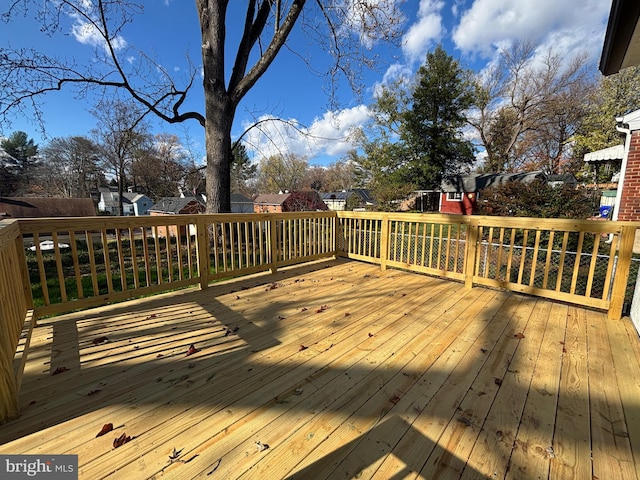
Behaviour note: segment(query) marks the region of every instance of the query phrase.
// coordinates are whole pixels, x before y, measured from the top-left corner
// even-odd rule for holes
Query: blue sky
[[[344,84],[338,91],[339,106],[330,108],[325,90],[326,78],[312,73],[300,56],[321,70],[328,57],[297,28],[291,35],[288,46],[242,102],[237,111],[233,135],[237,136],[258,119],[276,118],[298,123],[307,136],[284,128],[281,122],[266,122],[262,131],[254,129],[245,137],[250,154],[254,159],[280,152],[291,152],[306,156],[311,164],[325,164],[342,158],[350,148],[349,133],[366,121],[368,104],[376,87],[400,75],[413,74],[424,60],[426,53],[439,43],[464,66],[479,71],[492,62],[499,48],[517,40],[533,40],[543,55],[551,46],[555,52],[569,59],[580,52],[586,52],[596,72],[611,2],[607,0],[459,0],[452,1],[409,0],[398,3],[405,17],[401,46],[375,45],[371,53],[381,57],[377,70],[362,72],[362,97],[356,97]],[[144,13],[121,33],[122,46],[138,48],[152,57],[170,73],[179,77],[188,70],[187,51],[194,66],[199,67],[200,39],[195,2],[183,0],[144,0]],[[93,61],[95,51],[91,36],[78,21],[71,18],[62,23],[60,34],[50,38],[40,33],[38,24],[29,15],[16,17],[9,23],[0,25],[0,47],[31,47],[44,52],[52,52],[87,63]],[[47,95],[42,102],[47,138],[89,134],[97,121],[89,112],[92,106],[91,98],[75,98],[72,91],[65,91]],[[195,154],[204,153],[203,127],[192,121],[177,127],[154,121],[154,133],[167,132],[189,137]],[[7,135],[17,130],[24,131],[42,146],[47,142],[32,121],[16,116],[10,124],[0,125],[0,134]],[[245,1],[232,0],[227,26],[228,37],[231,41],[242,26]],[[197,84],[195,94],[188,105],[189,109],[204,112],[201,90]],[[133,65],[136,61],[135,53],[128,58]]]

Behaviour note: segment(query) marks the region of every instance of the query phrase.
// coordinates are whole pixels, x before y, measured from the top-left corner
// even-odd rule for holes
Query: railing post
[[[390,223],[390,217],[386,214],[382,216],[381,235],[380,260],[381,270],[387,270],[387,263],[389,259],[390,247],[390,230],[391,232]]]
[[[197,215],[196,219],[197,237],[197,261],[200,284],[200,289],[208,289],[208,281],[210,265],[209,239],[207,223]]]
[[[272,274],[277,273],[277,225],[276,218],[271,214],[269,221],[270,250],[269,252],[270,266],[270,270]]]
[[[618,260],[612,289],[608,314],[609,319],[617,320],[621,319],[625,295],[629,274],[635,236],[636,226],[626,225],[622,227],[620,242],[618,248]]]
[[[469,288],[473,288],[473,278],[477,253],[478,238],[479,224],[479,220],[475,218],[471,218],[468,224],[467,231],[467,236],[465,248],[465,255],[463,269],[463,273],[465,281],[465,287]]]

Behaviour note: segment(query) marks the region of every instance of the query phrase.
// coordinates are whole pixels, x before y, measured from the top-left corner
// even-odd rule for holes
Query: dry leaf
[[[51,375],[57,375],[64,372],[69,371],[69,369],[63,366],[58,366]]]
[[[157,317],[157,314],[153,313],[155,314],[152,314],[146,317],[146,319],[152,319]]]
[[[102,391],[100,390],[102,389],[95,389],[90,391],[86,394],[89,396],[91,396],[96,394]]]
[[[92,343],[93,345],[97,345],[108,342],[108,338],[106,336],[102,336],[93,340]]]
[[[269,445],[267,444],[265,444],[259,441],[255,441],[256,445],[259,452],[262,451],[269,449]]]
[[[113,442],[113,449],[118,448],[131,440],[131,437],[126,435],[126,433],[124,433],[119,437],[115,438]]]
[[[502,379],[498,378],[494,378],[494,382],[495,384],[500,386],[502,383]]]
[[[329,307],[326,305],[322,305],[316,312],[316,313],[320,313],[326,311]]]
[[[368,337],[370,338],[374,336],[374,334],[370,333],[368,333]]]
[[[518,333],[514,335],[515,338],[520,339],[524,339],[525,337],[525,335],[521,333]]]
[[[109,432],[113,430],[113,424],[111,423],[105,423],[102,428],[96,436],[96,438],[104,435]]]
[[[200,350],[196,348],[193,344],[191,344],[188,349],[186,355],[187,356],[193,355],[194,354],[200,351]]]
[[[177,450],[174,446],[172,454],[169,455],[169,458],[171,462],[172,462],[178,459],[183,449]]]
[[[306,350],[308,347],[301,344],[299,350],[300,351]]]
[[[307,311],[307,308],[306,307],[302,307],[301,310],[301,312]]]

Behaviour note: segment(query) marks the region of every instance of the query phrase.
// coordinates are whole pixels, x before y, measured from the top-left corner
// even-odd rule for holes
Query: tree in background
[[[640,109],[640,67],[631,67],[622,70],[616,74],[600,78],[597,87],[587,92],[584,102],[586,112],[581,125],[574,138],[575,142],[573,152],[576,163],[582,161],[585,154],[624,143],[619,133],[616,129],[616,118],[636,110]],[[596,181],[608,181],[611,177],[612,172],[604,170],[601,172],[603,177]]]
[[[304,181],[307,174],[308,164],[307,160],[292,153],[275,155],[261,160],[258,169],[258,188],[261,193],[274,193],[299,190],[304,187]]]
[[[181,190],[185,190],[184,179],[188,170],[188,157],[177,136],[165,133],[146,138],[146,142],[137,146],[131,165],[131,179],[135,191],[143,192],[155,201],[163,197],[177,196]]]
[[[33,191],[36,186],[34,181],[37,175],[40,159],[38,155],[38,145],[34,143],[34,139],[29,139],[26,133],[21,131],[16,131],[7,138],[0,142],[0,148],[4,149],[5,155],[0,159],[3,168],[1,172],[3,181],[2,194],[8,196],[22,196],[31,193],[37,193]]]
[[[148,125],[143,121],[144,117],[138,105],[124,102],[117,98],[109,99],[104,98],[92,112],[98,121],[94,134],[99,147],[104,169],[112,176],[118,186],[119,215],[124,215],[123,197],[134,160],[147,143],[149,138]]]
[[[473,146],[470,141],[464,139],[462,130],[466,123],[466,110],[472,105],[473,99],[472,84],[468,81],[469,73],[461,68],[458,62],[445,52],[440,44],[435,50],[427,55],[426,62],[418,71],[416,77],[417,82],[412,91],[412,104],[410,109],[404,113],[401,135],[409,159],[404,176],[423,189],[434,189],[439,187],[443,179],[460,173],[472,165],[475,159]]]
[[[476,75],[475,111],[469,116],[469,124],[474,127],[487,154],[487,164],[483,169],[488,172],[516,171],[526,168],[543,168],[549,173],[558,173],[559,167],[570,155],[570,139],[580,126],[584,107],[583,99],[590,90],[593,80],[584,54],[568,60],[550,51],[541,56],[537,45],[531,42],[517,42],[500,52],[499,60],[488,69]]]
[[[252,197],[254,193],[254,186],[252,182],[255,178],[258,166],[251,161],[247,152],[246,147],[242,144],[236,143],[233,149],[233,161],[231,165],[231,193],[241,193],[250,197]]]
[[[42,169],[44,173],[40,179],[40,184],[44,187],[46,195],[79,198],[90,198],[91,191],[106,182],[100,166],[100,160],[97,153],[99,148],[91,139],[81,136],[72,136],[63,138],[53,138],[42,150]]]
[[[425,64],[421,66],[412,82],[400,81],[382,88],[372,106],[373,122],[363,142],[363,153],[356,159],[362,169],[368,172],[371,187],[377,200],[386,208],[393,208],[392,202],[415,189],[438,189],[443,178],[460,173],[469,168],[475,160],[473,145],[464,138],[462,130],[466,123],[465,112],[473,102],[473,86],[469,80],[469,74],[440,45],[427,55]]]
[[[172,78],[167,69],[153,61],[152,57],[126,43],[122,37],[136,16],[144,13],[143,6],[132,1],[90,2],[83,0],[62,0],[42,3],[31,0],[13,0],[0,16],[6,21],[33,8],[45,34],[67,34],[65,19],[73,18],[91,32],[97,43],[94,62],[82,62],[21,47],[1,49],[0,75],[6,88],[0,89],[0,118],[7,119],[10,112],[32,106],[38,110],[38,95],[74,86],[84,93],[93,88],[119,90],[140,106],[145,114],[151,112],[169,124],[195,120],[205,129],[207,209],[209,213],[230,211],[231,166],[233,159],[231,132],[238,105],[272,64],[296,25],[310,41],[332,57],[327,69],[331,92],[337,75],[344,75],[352,87],[357,90],[357,66],[372,65],[376,58],[368,50],[379,41],[394,41],[400,37],[399,26],[403,18],[395,0],[316,0],[250,0],[246,2],[246,15],[230,14],[229,0],[197,0],[195,4],[200,26],[200,40],[197,44],[202,61],[201,66],[190,63],[185,79]],[[192,89],[202,85],[204,100],[203,111],[185,111]],[[225,32],[232,29],[242,34],[236,46],[230,44]],[[128,63],[128,56],[133,56],[139,61]],[[236,51],[235,59],[228,54]],[[204,81],[198,81],[201,72]],[[300,54],[302,59],[311,57]]]

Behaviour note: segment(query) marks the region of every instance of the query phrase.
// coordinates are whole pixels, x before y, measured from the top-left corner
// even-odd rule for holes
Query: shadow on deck
[[[162,475],[174,478],[577,478],[638,479],[640,467],[640,348],[630,321],[608,322],[606,314],[547,300],[482,288],[466,289],[458,283],[395,270],[381,271],[371,264],[333,260],[224,283],[204,291],[183,291],[42,320],[35,330],[21,394],[22,416],[0,428],[0,453],[78,454],[81,478],[151,478]],[[114,450],[113,439],[125,433],[132,441]],[[115,431],[95,437],[105,423],[112,423]],[[191,344],[197,351],[187,356]]]

